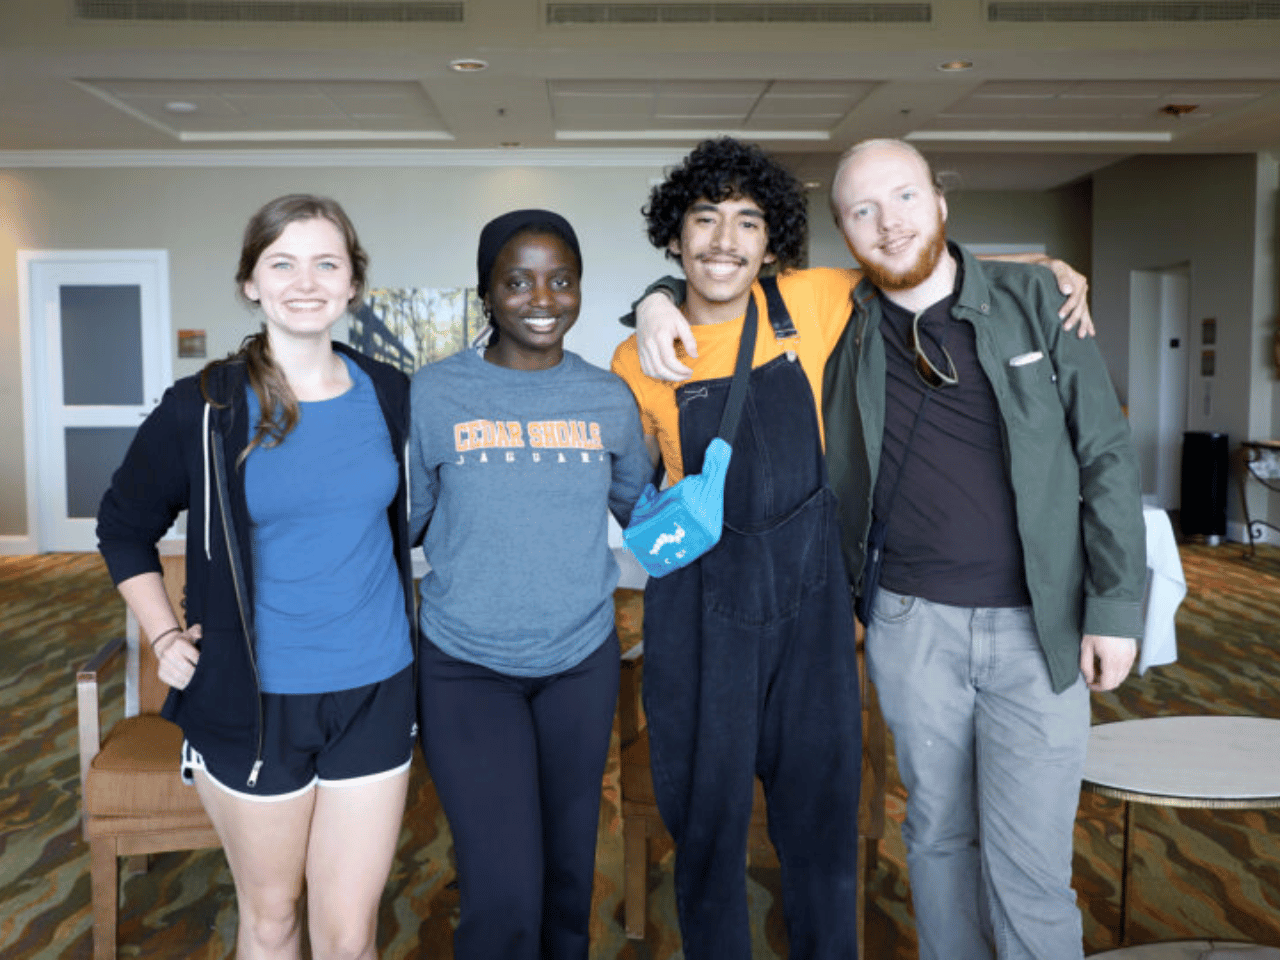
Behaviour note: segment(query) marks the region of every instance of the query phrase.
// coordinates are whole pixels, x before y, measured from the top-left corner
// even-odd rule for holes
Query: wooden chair
[[[648,839],[667,835],[655,802],[650,766],[649,743],[640,697],[643,667],[643,648],[638,636],[627,636],[638,631],[641,619],[632,610],[628,616],[618,616],[620,641],[624,650],[618,709],[620,744],[620,792],[624,838],[624,925],[627,936],[637,940],[645,937],[648,859]],[[886,728],[872,688],[866,680],[862,648],[862,626],[858,630],[858,654],[862,685],[863,764],[859,824],[860,845],[859,858],[863,863],[861,890],[856,907],[859,955],[863,956],[866,890],[876,871],[880,841],[885,830]],[[763,790],[757,779],[751,826],[752,838],[758,846],[768,834]],[[635,591],[619,590],[616,603],[636,603]]]
[[[94,960],[112,960],[116,957],[119,884],[118,857],[144,857],[150,853],[218,847],[220,842],[193,789],[180,782],[179,763],[182,734],[178,727],[158,716],[169,688],[156,676],[156,661],[147,638],[136,629],[126,629],[128,636],[110,641],[76,675],[84,837],[90,845]],[[126,671],[124,715],[102,739],[100,733],[99,673],[123,658]],[[165,586],[175,610],[180,610],[185,581],[185,559],[180,556],[163,556]]]

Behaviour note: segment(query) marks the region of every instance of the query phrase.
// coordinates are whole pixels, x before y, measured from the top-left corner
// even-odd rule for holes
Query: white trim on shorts
[[[262,803],[270,803],[293,799],[302,795],[315,788],[319,780],[318,776],[302,787],[289,793],[270,795],[257,795],[245,793],[231,788],[213,776],[205,764],[202,755],[184,739],[182,751],[182,776],[185,783],[194,784],[193,770],[201,770],[210,783],[222,791],[241,800]]]
[[[408,759],[402,764],[388,770],[363,776],[338,780],[326,780],[316,776],[308,783],[297,790],[282,794],[268,795],[257,795],[245,793],[231,788],[212,775],[205,764],[202,756],[185,738],[182,746],[181,773],[184,784],[194,785],[193,771],[198,770],[203,772],[210,783],[224,792],[239,799],[262,803],[278,802],[296,798],[317,787],[338,788],[363,785],[390,778],[408,770],[412,763],[412,748]]]
[[[317,777],[316,783],[321,787],[332,788],[340,788],[364,785],[390,778],[408,770],[412,763],[412,749],[409,757],[403,764],[385,771],[347,779],[337,780],[328,780]]]

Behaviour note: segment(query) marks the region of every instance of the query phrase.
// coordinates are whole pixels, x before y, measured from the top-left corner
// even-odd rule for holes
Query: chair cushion
[[[112,728],[92,762],[86,778],[83,801],[86,814],[90,816],[120,816],[153,814],[172,815],[202,814],[203,810],[195,789],[182,783],[180,772],[180,757],[183,734],[177,726],[156,715],[143,714],[122,719]]]

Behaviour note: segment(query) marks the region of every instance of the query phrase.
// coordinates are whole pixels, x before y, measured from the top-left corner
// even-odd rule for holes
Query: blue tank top
[[[300,421],[279,446],[254,448],[244,464],[247,501],[252,524],[258,668],[263,691],[284,694],[313,694],[354,688],[386,679],[412,663],[409,627],[393,546],[388,510],[399,485],[397,461],[372,382],[353,362],[343,356],[354,385],[344,394],[324,401],[300,403]],[[252,389],[247,390],[251,425],[257,423],[260,408]]]

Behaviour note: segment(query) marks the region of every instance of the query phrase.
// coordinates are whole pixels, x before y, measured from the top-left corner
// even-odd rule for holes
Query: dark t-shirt
[[[992,388],[978,361],[973,324],[951,317],[956,291],[924,311],[919,324],[923,348],[939,369],[946,370],[943,348],[955,363],[959,384],[937,388],[921,414],[897,494],[892,503],[881,584],[892,591],[949,605],[973,607],[1005,607],[1029,605],[1012,488],[1006,471],[1000,415]],[[914,315],[881,295],[887,373],[884,438],[874,500],[875,516],[884,517],[911,429],[927,387],[915,371],[911,329]],[[956,292],[963,277],[957,275]]]

